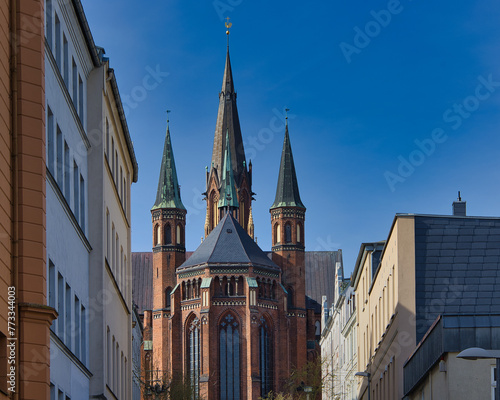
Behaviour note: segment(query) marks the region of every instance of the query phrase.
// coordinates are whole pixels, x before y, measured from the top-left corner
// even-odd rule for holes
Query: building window
[[[280,227],[279,223],[276,223],[274,228],[275,232],[274,231],[275,240],[275,244],[277,244],[281,242],[281,236]]]
[[[66,141],[64,139],[64,195],[68,204],[70,201],[70,154],[69,147]]]
[[[176,230],[176,242],[177,244],[181,244],[183,242],[182,239],[182,228],[180,224],[178,224]]]
[[[192,399],[198,399],[199,391],[200,360],[200,342],[199,323],[199,319],[195,317],[190,323],[188,329],[188,337],[187,341],[188,349],[187,353],[189,358],[188,359],[188,370],[189,374],[190,384],[193,390]]]
[[[80,189],[79,180],[79,175],[78,166],[75,161],[73,167],[73,173],[74,177],[73,181],[74,197],[74,208],[73,212],[76,219],[80,224],[80,220],[79,218],[80,214],[80,210],[79,209],[80,204],[79,187]]]
[[[61,274],[58,272],[58,303],[57,307],[58,317],[57,322],[58,320],[58,335],[61,340],[64,340],[64,330],[65,326],[64,319],[65,314],[64,311],[64,280]]]
[[[86,327],[87,323],[86,318],[86,310],[84,306],[82,304],[81,309],[81,323],[80,327],[81,331],[81,356],[80,358],[83,364],[86,365],[86,351],[87,345],[86,341],[87,337],[86,332]]]
[[[302,243],[301,232],[301,224],[297,224],[296,227],[297,243]]]
[[[61,65],[61,26],[59,18],[56,12],[55,15],[55,46],[54,50],[56,61],[57,66],[60,72],[62,70]]]
[[[290,223],[286,223],[285,226],[285,242],[288,243],[292,242],[291,224]]]
[[[63,65],[63,79],[66,86],[66,88],[68,88],[69,82],[69,59],[68,42],[66,37],[64,33],[63,34],[63,61],[62,59]]]
[[[74,299],[74,330],[75,348],[74,346],[75,351],[74,352],[77,358],[80,358],[80,350],[81,346],[80,339],[81,341],[80,328],[80,321],[81,323],[80,314],[80,303],[79,299],[75,294]]]
[[[164,244],[167,245],[172,243],[171,230],[171,226],[170,224],[166,224],[164,227]]]
[[[109,326],[107,326],[107,348],[106,352],[107,356],[107,372],[106,379],[107,383],[111,388],[111,378],[110,380],[111,374],[111,348],[112,350],[111,343],[111,338]]]
[[[78,90],[79,94],[78,109],[78,113],[80,120],[83,126],[84,124],[84,97],[83,82],[79,74],[78,77]]]
[[[108,208],[106,208],[106,257],[109,265],[110,261],[110,217]]]
[[[74,59],[72,56],[72,101],[76,111],[77,107],[77,100],[78,102],[77,93],[77,67]]]
[[[272,344],[272,336],[271,331],[268,326],[266,320],[262,317],[260,321],[259,334],[259,368],[261,380],[261,394],[262,398],[267,398],[268,394],[273,388],[273,357],[272,352],[274,347]]]
[[[171,287],[167,287],[165,290],[165,308],[167,308],[167,309],[171,307],[171,293],[172,289]]]
[[[53,262],[49,258],[48,279],[48,287],[49,301],[48,305],[53,308],[55,309],[56,307],[56,295],[55,266]],[[52,323],[50,329],[55,332],[55,322],[53,325]]]
[[[71,288],[66,282],[65,291],[65,298],[66,302],[65,307],[65,318],[66,322],[65,335],[66,336],[65,341],[66,346],[71,350],[74,350],[72,346],[72,332],[71,327],[72,329],[71,308]]]
[[[221,400],[240,400],[240,338],[239,325],[233,314],[227,314],[222,320],[219,327],[219,365],[220,387]]]
[[[50,172],[54,177],[54,121],[54,117],[50,107],[48,107],[47,122],[47,165]]]
[[[61,131],[58,125],[56,125],[56,148],[57,152],[56,159],[56,169],[57,173],[56,180],[59,187],[63,192],[63,136]]]
[[[115,173],[115,152],[114,147],[115,149],[114,143],[114,139],[112,136],[111,141],[112,146],[111,149],[111,154],[112,158],[111,163],[111,170],[113,179],[114,179]]]
[[[106,119],[105,123],[106,135],[106,147],[105,151],[106,157],[109,163],[109,122],[107,118]]]
[[[85,217],[85,182],[83,177],[80,173],[80,214],[81,212],[80,219],[80,224],[83,232],[85,233],[85,228],[86,224]]]
[[[46,14],[45,18],[46,20],[46,39],[51,50],[53,46],[52,41],[52,1],[50,0],[46,0],[45,10]]]

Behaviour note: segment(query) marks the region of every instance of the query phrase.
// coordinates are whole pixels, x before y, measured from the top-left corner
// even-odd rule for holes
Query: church
[[[319,304],[306,295],[305,222],[306,208],[300,197],[287,120],[274,203],[270,206],[271,252],[264,252],[254,240],[254,223],[252,213],[252,164],[246,162],[228,45],[216,124],[210,168],[206,172],[206,203],[205,238],[197,249],[187,257],[185,245],[186,225],[186,209],[182,203],[168,124],[165,139],[156,199],[151,210],[153,247],[150,270],[152,294],[150,306],[143,306],[144,344],[142,355],[142,369],[153,383],[182,377],[189,380],[195,399],[220,400],[254,400],[267,397],[270,391],[279,391],[295,369],[300,369],[320,351],[318,345],[320,313]]]

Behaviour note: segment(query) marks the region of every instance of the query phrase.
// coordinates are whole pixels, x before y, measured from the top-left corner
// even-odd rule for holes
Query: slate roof
[[[292,206],[305,208],[300,198],[299,190],[293,158],[288,129],[288,124],[287,122],[286,127],[281,159],[278,180],[275,199],[271,209],[279,207]]]
[[[232,154],[231,163],[237,185],[240,185],[243,172],[246,168],[246,161],[240,125],[236,102],[236,97],[228,48],[227,51],[224,75],[221,91],[219,94],[219,105],[213,145],[212,160],[212,166],[216,171],[211,170],[211,174],[216,173],[219,178],[222,176],[224,150],[226,146],[226,132],[228,132],[230,148]]]
[[[335,270],[336,262],[340,262],[343,266],[342,255],[342,250],[334,251],[305,251],[305,268],[306,290],[306,296],[309,296],[313,300],[320,304],[323,295],[327,296],[328,305],[333,303],[335,295]]]
[[[337,261],[342,263],[342,250],[336,251],[315,251],[305,252],[306,295],[309,307],[321,309],[321,299],[323,295],[327,296],[329,304],[334,300],[334,292],[335,265]],[[152,267],[152,252],[132,252],[133,295],[133,301],[137,304],[139,313],[142,314],[145,310],[152,309],[152,278],[153,274]],[[186,251],[187,262],[194,253]],[[271,257],[272,252],[267,252],[267,258]]]
[[[175,208],[185,210],[185,208],[181,201],[180,192],[172,147],[171,142],[168,124],[165,138],[164,147],[160,171],[156,200],[152,209],[165,208]]]
[[[153,275],[152,267],[153,253],[151,252],[132,252],[131,267],[132,265],[132,295],[133,301],[137,306],[138,313],[141,314],[146,310],[151,310],[153,305],[153,281],[152,283]]]
[[[206,238],[188,260],[181,265],[178,270],[184,269],[200,265],[222,264],[226,265],[230,264],[241,265],[241,264],[267,267],[275,269],[280,268],[271,260],[265,254],[234,218],[231,213],[227,213],[224,217]]]
[[[438,315],[445,313],[500,313],[500,218],[415,215],[415,242],[416,314],[417,341],[420,341]]]

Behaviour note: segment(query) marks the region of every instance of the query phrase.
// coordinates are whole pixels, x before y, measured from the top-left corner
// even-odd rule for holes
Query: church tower
[[[296,175],[289,135],[287,119],[275,200],[270,209],[272,229],[272,259],[282,269],[282,282],[288,294],[288,313],[291,318],[290,322],[291,336],[298,339],[296,345],[290,346],[291,351],[290,358],[293,365],[300,368],[306,360],[307,345],[306,341],[307,329],[305,285],[305,259],[304,250],[305,246],[304,233],[305,213],[306,209],[301,200]]]
[[[172,343],[171,331],[168,325],[171,311],[171,294],[176,285],[176,268],[185,261],[185,232],[186,210],[181,200],[180,192],[171,141],[168,122],[161,165],[156,200],[151,210],[153,233],[153,295],[152,328],[154,337],[164,339],[156,341],[153,351],[152,366],[167,375],[172,375],[171,367],[174,355],[168,350]]]
[[[226,60],[221,92],[219,94],[219,105],[212,152],[211,167],[207,169],[205,198],[207,202],[207,206],[205,226],[205,238],[216,227],[221,217],[218,206],[221,195],[221,189],[223,185],[223,174],[227,172],[223,170],[224,151],[228,142],[230,156],[228,163],[231,168],[236,186],[236,198],[232,200],[237,202],[239,210],[237,220],[249,235],[253,238],[253,218],[251,214],[251,204],[253,193],[251,189],[251,162],[247,167],[236,102],[237,95],[235,91],[234,86],[228,45],[227,49]]]

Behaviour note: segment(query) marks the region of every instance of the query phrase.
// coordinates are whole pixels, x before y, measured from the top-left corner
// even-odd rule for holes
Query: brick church
[[[302,367],[319,349],[317,342],[320,308],[306,294],[305,229],[305,207],[300,198],[287,122],[285,133],[275,199],[270,208],[272,239],[271,253],[262,251],[254,240],[254,225],[252,213],[252,163],[246,163],[228,47],[219,104],[210,169],[207,170],[205,199],[207,203],[204,241],[190,256],[186,258],[185,239],[186,210],[181,199],[168,124],[165,140],[156,200],[151,210],[152,218],[153,246],[151,273],[152,303],[144,308],[144,347],[142,359],[143,371],[156,371],[151,380],[161,375],[168,381],[172,377],[188,377],[196,398],[211,400],[255,400],[281,388],[293,369]]]

